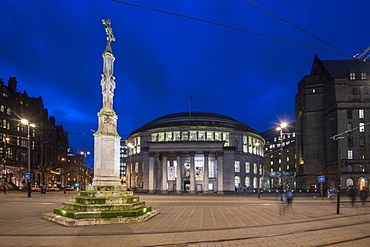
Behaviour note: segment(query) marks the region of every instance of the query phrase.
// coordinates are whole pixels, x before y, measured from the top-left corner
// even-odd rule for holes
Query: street
[[[314,197],[310,195],[296,195],[291,208],[279,203],[277,195],[262,194],[259,200],[255,194],[244,195],[159,195],[137,194],[140,198],[153,208],[160,211],[159,215],[143,223],[134,223],[92,226],[80,226],[68,227],[51,222],[42,218],[42,213],[52,212],[54,208],[60,207],[62,202],[68,202],[70,197],[78,194],[74,192],[62,192],[32,193],[32,197],[27,197],[27,192],[18,192],[8,191],[7,195],[1,194],[0,199],[1,217],[0,246],[370,246],[370,201],[365,208],[358,202],[352,208],[347,198],[343,196],[340,214],[336,214],[336,204],[326,198]]]

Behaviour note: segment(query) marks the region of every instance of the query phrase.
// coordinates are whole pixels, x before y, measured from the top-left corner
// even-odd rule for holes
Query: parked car
[[[60,191],[60,188],[58,187],[48,187],[48,190],[51,191]]]
[[[31,185],[31,191],[41,192],[39,191],[41,191],[41,187],[38,185]]]

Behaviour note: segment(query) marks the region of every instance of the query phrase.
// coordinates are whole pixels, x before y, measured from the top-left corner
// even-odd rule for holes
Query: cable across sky
[[[351,58],[356,59],[356,58],[344,52],[332,45],[319,38],[297,26],[281,18],[262,8],[254,4],[249,1],[246,1],[261,9],[288,23],[293,26],[318,39],[328,45],[341,52],[337,52],[303,43],[294,41],[287,39],[274,36],[241,28],[228,25],[219,23],[212,21],[202,19],[185,15],[180,14],[159,9],[149,7],[131,3],[117,0],[109,0],[111,1],[132,6],[138,7],[159,12],[168,14],[176,16],[190,19],[207,23],[224,27],[237,30],[254,34],[271,38],[300,45],[320,50]]]

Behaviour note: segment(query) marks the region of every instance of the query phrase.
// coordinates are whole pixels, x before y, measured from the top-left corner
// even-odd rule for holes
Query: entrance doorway
[[[184,181],[184,191],[189,192],[190,190],[190,181]]]

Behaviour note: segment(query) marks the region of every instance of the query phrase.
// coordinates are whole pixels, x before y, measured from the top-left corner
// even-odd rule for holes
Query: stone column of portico
[[[178,194],[182,194],[182,188],[181,190],[182,184],[182,171],[181,154],[182,154],[180,150],[179,152],[176,152],[177,165],[176,172],[176,189],[175,193]]]
[[[162,188],[161,193],[164,194],[168,194],[167,183],[168,183],[167,172],[167,152],[162,152]]]
[[[196,194],[195,187],[195,151],[191,151],[190,154],[190,185],[190,189],[189,194]]]
[[[217,157],[217,171],[218,169],[217,179],[218,187],[217,194],[224,194],[223,189],[223,152],[221,151],[219,151],[216,153]]]
[[[154,178],[155,160],[155,152],[149,152],[149,171],[148,178],[149,182],[148,187],[148,192],[149,194],[153,194],[155,193],[154,184],[155,179]]]
[[[205,151],[203,152],[204,156],[204,170],[203,174],[204,178],[204,185],[203,194],[210,194],[209,189],[209,171],[208,160],[210,151]]]

